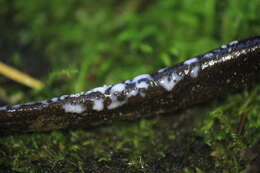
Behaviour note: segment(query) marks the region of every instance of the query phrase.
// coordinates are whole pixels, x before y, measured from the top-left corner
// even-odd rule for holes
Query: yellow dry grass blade
[[[9,78],[17,82],[32,88],[35,89],[41,90],[44,86],[42,82],[38,80],[33,78],[28,75],[17,70],[1,62],[0,63],[0,74],[2,74],[8,78]]]

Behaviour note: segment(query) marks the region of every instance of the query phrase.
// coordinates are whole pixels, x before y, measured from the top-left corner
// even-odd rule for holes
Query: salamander
[[[55,129],[74,128],[83,128],[96,126],[100,124],[108,123],[121,120],[130,120],[162,113],[171,112],[196,104],[200,103],[243,89],[252,87],[260,82],[260,36],[251,38],[240,41],[233,41],[218,48],[207,52],[170,67],[163,68],[151,74],[142,74],[129,80],[113,85],[106,85],[76,94],[65,95],[42,101],[9,106],[0,107],[0,131],[26,132],[41,131],[46,131]]]

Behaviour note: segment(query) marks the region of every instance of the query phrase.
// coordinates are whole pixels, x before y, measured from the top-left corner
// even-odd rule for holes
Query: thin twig
[[[17,82],[32,88],[35,89],[41,90],[44,86],[42,82],[38,80],[33,78],[28,75],[13,68],[1,62],[0,63],[0,74],[2,74],[8,78],[9,78]]]

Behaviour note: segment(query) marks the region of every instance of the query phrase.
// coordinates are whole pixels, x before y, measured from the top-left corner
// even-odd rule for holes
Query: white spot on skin
[[[227,45],[222,45],[221,47],[222,49],[226,49],[227,47]]]
[[[131,80],[128,80],[124,81],[124,83],[129,84],[131,83]]]
[[[85,91],[83,91],[79,93],[81,94],[79,95],[84,95],[85,93]]]
[[[145,81],[143,81],[139,83],[136,83],[136,88],[143,88],[147,89],[149,86],[149,84]]]
[[[136,82],[137,82],[142,79],[145,79],[152,80],[152,79],[151,75],[147,74],[143,74],[138,76],[137,76],[131,81]]]
[[[198,66],[194,66],[191,71],[190,75],[192,78],[196,78],[198,75],[198,73],[200,69],[201,68],[197,65]]]
[[[22,106],[19,104],[17,105],[15,105],[11,106],[11,109],[18,109]]]
[[[112,94],[116,92],[119,92],[117,93],[124,91],[126,86],[125,84],[121,83],[114,85],[111,89],[110,91],[111,93]]]
[[[0,111],[4,111],[7,110],[7,107],[5,106],[1,107],[0,106]]]
[[[230,46],[237,44],[239,42],[236,40],[229,43]]]
[[[171,91],[172,87],[173,89],[174,83],[171,79],[169,82],[168,77],[163,77],[159,80],[159,84],[168,91]]]
[[[61,95],[59,99],[62,100],[63,100],[69,96],[70,95],[63,95],[62,97]]]
[[[48,101],[46,100],[42,101],[41,100],[41,104],[48,104]]]
[[[224,56],[221,60],[223,62],[228,61],[226,60],[231,60],[232,58],[232,56],[230,55],[226,55],[228,56]]]
[[[99,92],[103,94],[104,94],[107,89],[111,87],[111,85],[104,85],[104,86],[96,88],[93,89],[88,92],[87,93],[87,94],[91,92]]]
[[[166,76],[162,77],[159,81],[159,85],[161,86],[168,91],[171,91],[176,84],[182,79],[182,77],[175,73],[172,73],[170,77],[170,80],[168,76]]]
[[[248,53],[247,52],[246,50],[243,50],[239,53],[244,54]]]
[[[132,89],[126,93],[127,98],[134,96],[136,96],[138,93],[138,89],[136,88],[134,88]]]
[[[195,58],[191,58],[191,59],[185,61],[184,64],[189,65],[190,65],[199,61],[198,60],[195,56]]]
[[[166,70],[168,68],[163,68],[157,71],[159,72],[160,73]]]
[[[59,98],[55,97],[51,99],[51,102],[57,102],[59,100],[57,99]]]
[[[202,57],[206,58],[210,58],[215,55],[212,53],[208,53],[206,54]]]
[[[76,94],[72,94],[68,96],[70,97],[78,97],[82,95],[78,93]]]
[[[67,103],[62,106],[65,112],[68,113],[75,113],[79,114],[83,113],[86,109],[84,105],[80,104],[75,104]]]
[[[184,74],[187,75],[190,71],[190,69],[188,68],[184,70]]]
[[[104,108],[104,101],[101,97],[100,99],[91,100],[93,101],[93,108],[92,106],[93,110],[99,111],[102,111]]]

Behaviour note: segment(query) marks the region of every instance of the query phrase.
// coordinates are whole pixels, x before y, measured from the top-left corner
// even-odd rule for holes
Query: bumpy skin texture
[[[0,107],[0,131],[26,132],[33,131],[46,131],[54,129],[75,128],[79,128],[92,127],[104,123],[110,123],[116,120],[127,120],[134,119],[145,116],[150,116],[155,114],[175,111],[192,105],[210,100],[228,93],[251,87],[260,81],[260,37],[255,37],[241,41],[235,41],[231,42],[227,45],[223,45],[219,48],[193,58],[172,67],[162,69],[150,75],[146,74],[124,82],[114,85],[107,85],[85,92],[78,94],[67,95],[45,101],[12,106]]]

